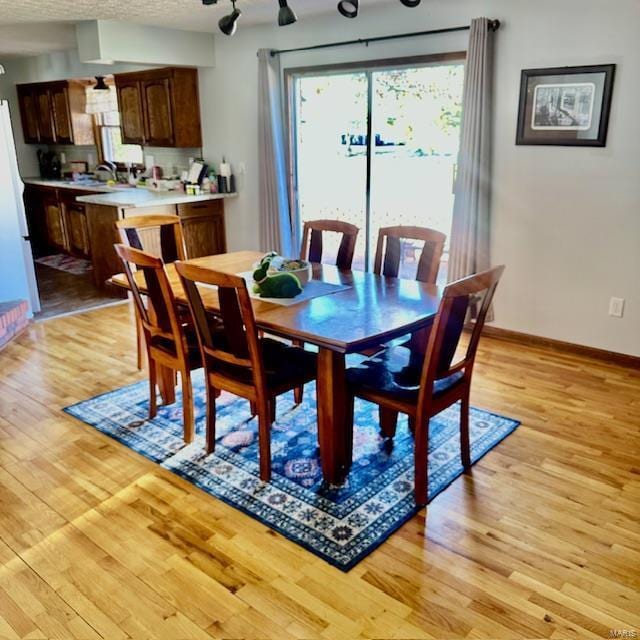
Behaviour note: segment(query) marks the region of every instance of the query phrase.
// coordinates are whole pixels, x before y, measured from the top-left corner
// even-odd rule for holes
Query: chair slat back
[[[418,261],[415,279],[430,284],[435,284],[446,239],[446,235],[433,229],[411,226],[393,226],[379,229],[374,266],[374,273],[390,277],[398,277],[402,256],[403,240],[418,240],[424,242],[420,257]]]
[[[465,377],[471,377],[479,340],[492,299],[505,267],[502,265],[489,270],[463,278],[450,284],[445,288],[437,315],[431,330],[422,372],[418,408],[418,414],[431,397],[434,382],[457,371],[463,371]],[[462,333],[470,306],[475,306],[476,317],[465,354],[461,360],[452,364]]]
[[[183,285],[193,317],[206,366],[211,370],[215,370],[225,363],[246,369],[253,375],[254,385],[259,388],[266,388],[266,380],[262,355],[253,309],[245,281],[242,277],[213,270],[178,260],[175,265]],[[214,334],[211,330],[211,321],[206,311],[198,284],[216,287],[220,306],[220,312],[223,322],[217,333],[224,335],[224,340],[214,339]]]
[[[177,354],[183,354],[186,348],[184,335],[181,324],[178,318],[178,312],[175,300],[162,259],[156,257],[134,248],[116,243],[115,248],[117,254],[123,262],[124,269],[143,328],[148,338],[159,335],[172,341]],[[139,288],[134,271],[142,272],[144,278],[151,309],[146,306]]]
[[[122,243],[160,258],[166,263],[186,259],[186,250],[179,216],[155,214],[151,215],[134,216],[119,220],[115,223],[120,235]]]
[[[302,244],[300,255],[301,259],[313,262],[321,263],[323,252],[323,232],[332,232],[342,234],[335,265],[340,269],[347,270],[351,269],[359,227],[352,224],[340,221],[330,220],[315,220],[304,223]]]

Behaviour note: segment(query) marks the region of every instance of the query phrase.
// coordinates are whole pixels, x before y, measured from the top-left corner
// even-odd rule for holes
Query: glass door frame
[[[283,72],[284,84],[285,126],[287,162],[287,179],[289,194],[290,210],[293,238],[300,243],[301,227],[297,179],[298,175],[296,145],[297,137],[295,79],[306,76],[337,75],[351,72],[356,73],[360,72],[367,74],[367,126],[365,204],[365,269],[367,270],[370,263],[371,185],[372,144],[373,72],[388,69],[397,69],[443,65],[449,63],[465,63],[467,51],[455,51],[443,53],[359,61],[323,65],[285,68]]]

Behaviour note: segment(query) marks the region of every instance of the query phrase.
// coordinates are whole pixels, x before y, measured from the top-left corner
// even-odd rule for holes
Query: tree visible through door
[[[394,68],[376,68],[353,72],[338,71],[320,74],[302,74],[293,77],[292,125],[295,133],[295,162],[294,183],[297,200],[299,222],[322,218],[343,220],[357,225],[361,230],[353,268],[361,269],[372,266],[379,227],[409,225],[434,228],[450,236],[453,202],[453,186],[459,142],[462,105],[463,62],[452,63]],[[421,246],[407,241],[403,246],[400,276],[413,277]],[[337,251],[338,241],[336,237],[325,244],[325,254],[331,261]],[[446,277],[447,245],[441,277]],[[370,118],[371,139],[367,136]]]

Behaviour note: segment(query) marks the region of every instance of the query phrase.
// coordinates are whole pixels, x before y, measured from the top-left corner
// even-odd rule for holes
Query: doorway
[[[286,71],[289,96],[292,166],[292,192],[299,226],[308,220],[327,218],[350,222],[360,228],[353,265],[355,269],[372,269],[378,232],[381,227],[403,225],[429,227],[450,235],[453,206],[453,188],[460,135],[464,70],[464,52],[439,56],[372,63],[366,66],[355,65]],[[416,242],[403,245],[400,277],[413,277],[421,248]],[[337,254],[338,238],[329,238],[324,246],[328,261]],[[446,244],[439,279],[445,282],[449,243]]]

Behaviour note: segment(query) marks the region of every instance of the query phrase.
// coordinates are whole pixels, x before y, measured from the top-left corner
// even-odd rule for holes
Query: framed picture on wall
[[[521,145],[603,146],[606,141],[615,68],[614,63],[605,65],[565,67],[522,70],[516,144]]]

